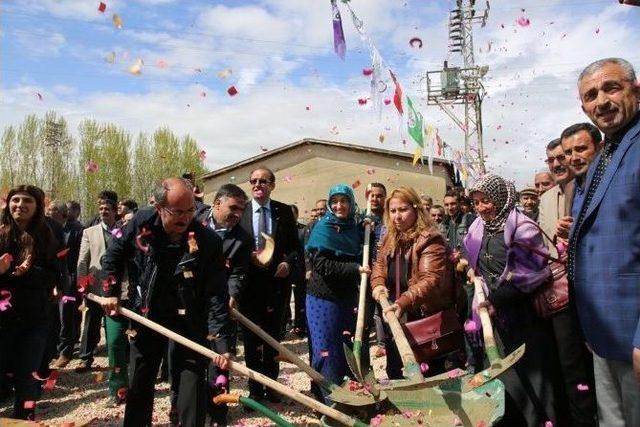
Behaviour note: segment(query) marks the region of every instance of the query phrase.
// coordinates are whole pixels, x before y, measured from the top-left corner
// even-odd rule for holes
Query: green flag
[[[406,97],[408,109],[408,118],[407,125],[409,134],[420,147],[424,147],[423,132],[423,117],[420,112],[416,111],[413,106],[411,99],[408,96]]]

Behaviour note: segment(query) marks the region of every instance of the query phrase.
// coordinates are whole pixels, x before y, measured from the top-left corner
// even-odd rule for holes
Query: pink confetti
[[[456,426],[462,426],[464,425],[460,419],[461,418],[455,417],[454,420],[453,425]]]
[[[104,2],[100,2],[98,7],[98,11],[101,11],[99,12],[104,13],[106,9],[107,6],[106,5]]]
[[[119,239],[122,238],[123,234],[122,229],[120,228],[113,228],[115,229],[111,230],[111,235],[115,238]]]
[[[577,390],[583,392],[588,391],[590,389],[588,385],[586,384],[578,384],[577,386]]]
[[[358,100],[358,104],[362,106],[367,104],[367,99],[365,98],[359,98]]]
[[[168,63],[165,60],[161,59],[156,62],[156,66],[161,69],[166,69],[168,67]]]
[[[227,89],[227,94],[228,92],[229,96],[234,96],[238,94],[238,90],[234,87],[236,86],[231,86]]]
[[[385,101],[383,101],[385,105],[389,105],[391,102],[391,100],[387,98],[385,99],[383,100]]]
[[[76,300],[76,298],[72,296],[68,296],[64,295],[66,296],[62,296],[61,300],[63,304],[65,304],[71,302],[75,302]]]
[[[34,409],[35,407],[35,401],[25,401],[23,405],[24,409]]]
[[[424,374],[429,370],[429,366],[426,362],[422,362],[421,364],[420,362],[420,369],[422,374]]]
[[[369,68],[365,68],[363,69],[362,70],[362,74],[365,76],[371,76],[369,75],[373,74],[373,69]]]
[[[329,357],[329,351],[324,350],[320,352],[321,357]]]
[[[351,332],[348,330],[344,330],[342,333],[343,336],[351,336]]]
[[[291,183],[293,181],[293,177],[290,175],[286,175],[285,177],[284,175],[283,181],[286,183]]]
[[[90,173],[94,173],[97,172],[98,168],[98,164],[91,160],[89,160],[85,166],[85,171]]]
[[[351,184],[351,187],[354,189],[358,188],[361,184],[360,180],[357,180]]]
[[[375,174],[375,169],[371,168],[372,169],[367,169],[366,173],[369,175],[371,175]]]
[[[380,414],[378,414],[370,420],[370,426],[377,427],[381,425],[384,419],[384,415]]]
[[[547,427],[552,427],[555,425],[551,422],[553,421],[546,421],[544,426]]]
[[[521,27],[528,27],[530,24],[530,20],[527,18],[523,16],[522,16],[518,18],[516,22]]]
[[[61,259],[67,256],[70,251],[70,248],[67,248],[63,249],[58,252],[57,251],[56,257],[59,259]]]
[[[565,253],[568,248],[567,245],[567,243],[561,240],[559,240],[556,244],[557,251],[560,253]]]
[[[471,333],[475,332],[479,330],[479,328],[477,324],[474,320],[467,320],[466,322],[465,320],[464,328],[465,332],[470,333]]]
[[[12,295],[10,291],[6,290],[2,289],[4,290],[0,290],[0,311],[5,311],[12,307],[11,303],[10,302]]]
[[[458,377],[459,376],[458,371],[458,369],[454,369],[448,372],[448,376],[450,379],[454,379]]]
[[[218,375],[215,381],[215,386],[222,389],[223,388],[227,389],[226,388],[228,384],[228,382],[227,378],[223,375]]]
[[[149,236],[153,233],[145,227],[143,227],[139,234],[136,237],[136,245],[140,251],[147,253],[149,249],[149,245],[145,244],[143,240],[145,237]]]
[[[122,387],[117,390],[117,397],[121,400],[125,400],[127,395],[128,390],[127,389],[126,387]]]

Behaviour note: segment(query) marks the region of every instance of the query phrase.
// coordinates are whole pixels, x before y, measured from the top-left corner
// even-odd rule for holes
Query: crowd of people
[[[226,406],[212,404],[212,396],[229,391],[228,362],[235,357],[237,341],[242,338],[246,366],[277,381],[280,372],[278,352],[230,315],[236,309],[280,342],[288,330],[308,340],[310,365],[334,384],[352,376],[342,345],[351,345],[356,321],[360,279],[367,275],[366,328],[364,358],[385,356],[388,379],[402,378],[402,360],[384,317],[393,316],[405,323],[450,311],[464,324],[465,339],[448,353],[421,357],[429,377],[456,367],[478,372],[487,366],[477,312],[486,309],[492,319],[499,349],[505,356],[526,343],[526,353],[514,367],[500,376],[507,390],[503,426],[640,426],[640,216],[640,112],[640,88],[632,65],[620,58],[607,58],[588,65],[576,80],[582,108],[592,123],[577,123],[558,130],[559,137],[546,144],[547,170],[531,176],[535,184],[518,190],[506,177],[486,173],[468,189],[450,188],[438,205],[432,197],[405,186],[388,191],[380,182],[366,187],[367,211],[360,211],[351,185],[336,184],[313,207],[309,224],[298,223],[298,209],[270,198],[277,184],[274,171],[259,165],[249,176],[250,196],[233,183],[220,186],[210,206],[204,203],[191,175],[166,179],[156,187],[151,205],[140,209],[133,200],[120,201],[112,190],[98,194],[97,215],[82,226],[78,202],[46,201],[42,189],[24,184],[9,190],[0,224],[0,390],[3,398],[14,397],[13,418],[34,419],[43,379],[69,364],[79,343],[77,373],[90,372],[103,324],[109,365],[108,381],[112,407],[125,404],[124,426],[151,426],[156,378],[160,375],[171,380],[171,420],[176,426],[227,425]],[[129,320],[117,312],[124,306],[220,354],[211,361]],[[251,379],[247,388],[251,400],[276,403],[282,396]],[[481,277],[487,299],[478,303],[470,282]],[[546,293],[565,283],[564,301],[546,300]],[[365,230],[370,230],[370,260],[363,260]],[[323,389],[311,385],[318,400],[331,403]],[[377,302],[384,296],[391,304],[383,310]],[[540,297],[553,308],[541,310]],[[88,293],[100,296],[99,302],[87,298]]]

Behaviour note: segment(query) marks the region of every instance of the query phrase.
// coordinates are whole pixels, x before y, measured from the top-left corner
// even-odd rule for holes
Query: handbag
[[[534,310],[539,317],[548,318],[557,313],[562,311],[568,307],[569,299],[569,287],[566,269],[567,255],[562,254],[557,258],[522,243],[514,242],[520,246],[525,247],[531,251],[545,258],[549,261],[548,267],[552,273],[549,278],[531,293],[531,303]],[[545,238],[553,245],[555,245],[554,241],[550,238],[538,224],[534,222],[537,227]]]
[[[419,363],[440,358],[460,350],[464,347],[464,335],[463,326],[459,319],[455,308],[450,308],[426,317],[413,321],[404,323],[402,327],[416,359]],[[402,258],[399,249],[396,257],[395,270],[396,300],[400,294],[400,262]],[[455,302],[455,285],[452,288]]]

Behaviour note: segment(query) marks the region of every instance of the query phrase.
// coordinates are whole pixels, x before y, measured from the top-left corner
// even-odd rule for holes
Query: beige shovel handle
[[[230,312],[232,316],[272,347],[287,358],[289,362],[293,363],[295,365],[308,375],[312,380],[322,385],[326,385],[326,379],[319,373],[312,368],[306,363],[296,354],[268,334],[257,325],[234,308],[231,308]]]
[[[405,372],[408,376],[421,375],[419,368],[419,366],[401,325],[394,313],[385,311],[390,305],[389,301],[386,295],[384,293],[379,296],[379,302],[382,308],[386,320],[392,332],[393,338],[401,358]]]
[[[359,295],[357,319],[354,338],[354,342],[361,343],[362,341],[365,322],[365,317],[366,295],[368,291],[368,277],[366,273],[361,273],[361,277],[359,291]],[[362,266],[366,268],[369,266],[370,249],[370,244],[371,222],[366,222],[365,229],[363,251]],[[371,213],[371,202],[369,201],[368,192],[371,188],[370,184],[367,188],[367,201],[366,214],[368,217]]]
[[[274,390],[295,400],[304,405],[348,426],[353,426],[362,425],[361,422],[321,403],[260,373],[254,371],[239,363],[229,361],[229,370],[233,371],[258,382]],[[176,342],[208,358],[214,359],[219,355],[213,351],[178,334],[132,311],[122,307],[118,307],[118,312],[123,315]],[[102,298],[88,293],[87,298],[99,304]]]
[[[487,308],[483,307],[478,309],[478,314],[481,320],[485,351],[490,363],[493,365],[500,362],[500,356],[498,352],[492,326],[491,320]],[[486,301],[483,285],[483,279],[474,275],[473,270],[469,270],[469,276],[473,282],[474,286],[474,291],[477,303],[480,304]]]

